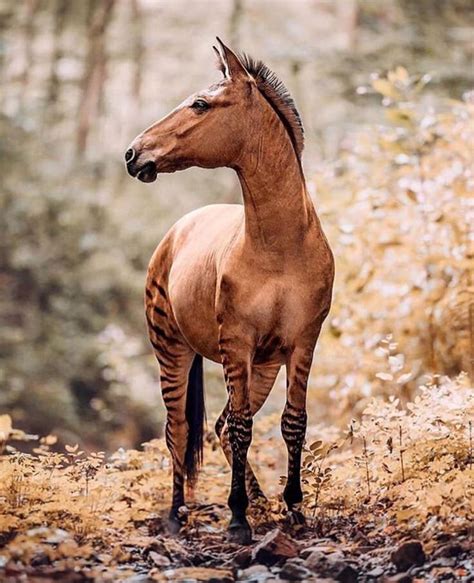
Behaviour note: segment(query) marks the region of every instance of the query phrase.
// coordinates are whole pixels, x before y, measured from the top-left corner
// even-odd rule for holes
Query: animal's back
[[[215,303],[217,267],[221,259],[243,227],[244,214],[242,205],[234,204],[214,204],[195,210],[178,220],[168,232],[158,246],[150,261],[148,278],[160,283],[166,287],[168,298],[174,317],[183,337],[195,351],[212,360],[219,362],[217,339],[218,333],[215,315]]]
[[[185,253],[189,262],[190,257],[197,258],[204,256],[219,254],[226,248],[228,243],[232,240],[243,225],[243,205],[237,204],[213,204],[195,210],[185,215],[175,223],[165,237],[171,236],[173,240],[173,261],[179,260],[179,256]]]

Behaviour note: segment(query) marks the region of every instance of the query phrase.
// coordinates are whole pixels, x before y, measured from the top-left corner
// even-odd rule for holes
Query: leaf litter
[[[190,495],[188,506],[182,511],[188,521],[180,534],[172,537],[166,530],[166,514],[171,496],[171,468],[163,439],[144,443],[142,451],[121,449],[107,459],[103,452],[84,453],[75,444],[54,452],[54,438],[41,438],[31,454],[22,452],[13,446],[25,435],[11,427],[10,420],[3,420],[2,455],[0,462],[0,576],[6,581],[58,579],[65,581],[188,581],[315,580],[320,576],[335,580],[370,581],[379,576],[396,577],[397,564],[407,567],[415,581],[446,580],[467,580],[472,573],[472,518],[474,511],[473,439],[474,393],[465,374],[454,380],[439,379],[423,387],[418,396],[403,408],[397,398],[371,400],[359,421],[353,421],[330,442],[317,439],[306,444],[302,469],[306,526],[290,524],[280,493],[275,493],[279,476],[285,469],[275,464],[274,452],[283,446],[280,436],[274,434],[275,419],[265,418],[256,427],[253,449],[259,451],[257,472],[270,496],[268,503],[250,507],[255,542],[248,548],[226,542],[226,526],[230,516],[226,504],[230,474],[223,454],[211,434],[206,441],[205,461],[197,487]],[[418,544],[423,552],[410,558]]]

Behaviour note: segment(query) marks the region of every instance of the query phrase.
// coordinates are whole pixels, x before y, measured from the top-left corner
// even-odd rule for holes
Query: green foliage
[[[160,8],[144,2],[60,2],[0,3],[3,35],[0,164],[2,183],[0,189],[2,244],[0,258],[2,339],[1,344],[0,409],[9,411],[20,426],[31,431],[56,431],[62,443],[82,440],[81,445],[114,448],[116,444],[135,445],[159,430],[160,405],[155,384],[157,369],[146,341],[142,310],[142,289],[147,260],[168,227],[187,211],[210,202],[239,202],[239,190],[228,171],[191,170],[161,179],[150,188],[129,179],[123,167],[123,151],[136,133],[173,108],[184,96],[215,78],[209,41],[215,31],[231,29],[237,47],[264,59],[287,82],[305,121],[307,141],[305,165],[308,174],[318,171],[310,187],[317,191],[317,206],[337,255],[339,277],[331,325],[321,339],[310,402],[314,414],[343,420],[360,413],[372,395],[398,391],[407,399],[423,380],[424,371],[431,368],[454,375],[468,369],[471,341],[466,331],[472,304],[470,288],[455,285],[469,256],[459,241],[468,218],[465,201],[470,179],[467,171],[472,107],[468,102],[440,101],[441,95],[458,96],[472,85],[470,34],[471,15],[466,1],[441,2],[401,0],[319,3],[282,1],[270,15],[264,3],[221,2],[211,16],[179,9],[179,3],[164,3]],[[391,381],[380,377],[383,356],[374,349],[389,332],[399,347],[389,357],[403,363]],[[211,408],[219,407],[224,393],[220,376],[206,374]],[[367,81],[367,71],[377,71],[368,87],[354,88]],[[183,26],[194,42],[182,44]],[[81,157],[76,157],[78,142],[85,143]],[[260,35],[261,22],[266,22],[266,35]],[[374,127],[387,113],[386,125]]]
[[[133,405],[131,393],[139,382],[148,387],[153,382],[150,359],[143,341],[121,331],[136,328],[136,291],[142,279],[143,266],[135,267],[133,250],[117,243],[117,227],[103,200],[94,195],[94,180],[81,177],[71,168],[37,166],[25,163],[40,146],[34,137],[5,119],[1,121],[5,135],[22,137],[8,144],[0,165],[4,180],[0,195],[2,209],[1,226],[4,237],[0,269],[6,293],[1,306],[3,371],[1,404],[13,411],[17,422],[31,431],[49,431],[62,426],[65,440],[75,433],[80,439],[106,445],[101,435],[121,429],[125,444],[132,445],[158,430],[157,421],[147,422],[140,429],[132,417],[141,417],[140,403]],[[109,373],[114,366],[111,351],[116,353],[115,360],[126,353],[135,358],[127,381],[123,369],[119,381]],[[115,322],[115,340],[105,330],[111,321]],[[148,404],[157,402],[148,389]],[[128,416],[123,409],[131,410]]]

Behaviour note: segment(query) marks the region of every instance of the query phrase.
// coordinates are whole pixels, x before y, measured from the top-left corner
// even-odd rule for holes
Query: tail
[[[196,353],[188,377],[187,395],[186,402],[186,418],[189,428],[187,444],[185,455],[185,465],[186,475],[190,485],[195,481],[203,456],[203,443],[205,412],[204,394],[203,371],[203,357]]]

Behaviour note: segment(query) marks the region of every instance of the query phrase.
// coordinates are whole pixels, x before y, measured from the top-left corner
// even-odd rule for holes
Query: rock
[[[181,581],[188,580],[211,583],[232,583],[235,579],[231,571],[227,569],[198,567],[183,567],[181,568],[165,570],[162,575],[169,581]]]
[[[399,571],[405,571],[414,566],[419,566],[423,565],[426,559],[422,544],[418,541],[412,540],[403,543],[392,553],[391,560]]]
[[[384,577],[382,580],[382,583],[412,583],[413,579],[414,578],[410,575],[406,573],[401,573],[396,575],[388,577]]]
[[[358,579],[358,574],[356,570],[352,566],[347,563],[339,561],[334,564],[334,566],[332,570],[332,574],[336,580],[342,583],[357,583]]]
[[[250,583],[264,583],[268,580],[274,578],[274,576],[265,565],[254,565],[239,572],[238,580]]]
[[[373,578],[378,578],[383,575],[384,570],[383,567],[379,566],[378,566],[367,572],[367,575]]]
[[[129,577],[124,580],[124,583],[148,583],[151,581],[150,577],[146,574],[136,574]]]
[[[328,538],[320,537],[316,537],[314,538],[310,538],[305,541],[305,545],[306,544],[310,547],[318,547],[322,545],[334,546],[335,544],[333,540],[334,539]]]
[[[155,566],[160,567],[166,567],[170,566],[171,562],[169,558],[154,551],[150,551],[148,556]]]
[[[317,545],[313,545],[302,550],[300,556],[305,559],[314,552],[319,552],[325,555],[331,555],[338,552],[342,559],[343,555],[339,548],[333,544],[319,544]]]
[[[336,561],[344,561],[344,554],[340,551],[335,551],[331,553],[326,553],[319,550],[313,550],[310,554],[302,557],[306,559],[306,565],[311,569],[315,571],[322,568],[329,563],[332,563]]]
[[[307,581],[312,574],[310,570],[306,567],[303,560],[298,558],[294,558],[286,561],[279,574],[280,578],[291,581]]]
[[[454,557],[440,557],[436,559],[435,559],[429,563],[429,567],[430,569],[435,568],[447,568],[454,567],[456,564],[456,558]]]
[[[342,552],[336,551],[331,554],[326,554],[318,550],[313,550],[310,555],[306,557],[305,566],[315,573],[320,576],[329,577],[343,583],[356,583],[358,578],[358,572],[345,560]]]
[[[293,540],[278,529],[275,529],[268,533],[254,548],[252,554],[252,558],[259,563],[271,566],[283,559],[293,558],[298,555],[298,546]]]
[[[432,554],[432,558],[435,559],[442,557],[449,558],[456,557],[464,552],[464,549],[462,545],[456,542],[452,543],[449,543],[441,546]]]
[[[247,547],[243,547],[233,556],[233,564],[238,568],[243,569],[247,568],[250,564],[252,557],[252,552],[251,548]]]
[[[33,567],[39,567],[43,565],[47,565],[51,564],[51,561],[49,557],[46,553],[42,552],[37,552],[30,560],[30,565]]]

